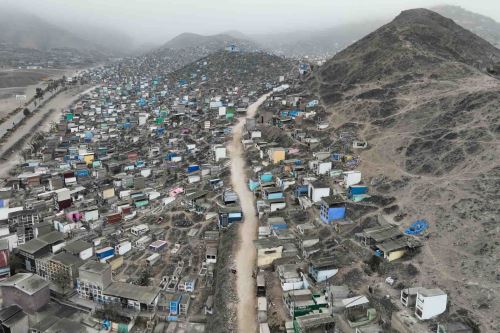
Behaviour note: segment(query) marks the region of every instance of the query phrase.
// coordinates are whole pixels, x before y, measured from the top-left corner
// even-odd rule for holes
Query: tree
[[[24,116],[29,116],[31,112],[30,111],[28,108],[24,108],[23,112]]]
[[[60,270],[53,274],[52,273],[51,279],[54,283],[55,285],[59,287],[63,294],[65,294],[68,288],[72,288],[71,287],[72,282],[68,271],[64,270]]]
[[[136,282],[137,285],[143,286],[147,286],[150,284],[151,272],[149,268],[144,268],[141,272],[139,277],[137,281]]]
[[[35,98],[41,99],[42,97],[43,99],[44,91],[43,89],[38,87],[37,89],[36,87],[36,91]]]

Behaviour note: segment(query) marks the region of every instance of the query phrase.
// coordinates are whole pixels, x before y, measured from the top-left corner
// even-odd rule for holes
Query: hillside
[[[36,16],[13,11],[6,11],[2,10],[0,13],[0,42],[2,42],[16,47],[40,50],[45,51],[56,48],[66,48],[92,50],[96,50],[96,45],[74,34],[64,30],[43,20]]]
[[[167,73],[180,69],[202,58],[222,50],[231,44],[235,45],[244,52],[251,52],[260,50],[255,43],[244,39],[240,39],[227,34],[221,34],[209,36],[205,36],[191,33],[184,33],[177,36],[160,47],[144,55],[144,65],[161,62],[163,71]]]
[[[261,89],[265,89],[265,83],[276,83],[281,75],[286,77],[294,74],[297,67],[293,61],[274,55],[263,52],[236,52],[218,51],[186,66],[170,74],[170,79],[176,82],[179,80],[185,80],[194,85],[203,85],[204,89],[223,89],[227,88],[232,89],[236,87],[250,91],[257,91]]]
[[[175,37],[163,45],[160,49],[169,49],[176,50],[194,48],[206,49],[207,51],[212,52],[222,49],[230,44],[234,44],[243,49],[251,52],[260,48],[254,43],[245,39],[238,38],[228,34],[207,35],[208,36],[191,33],[184,33]]]
[[[328,61],[314,73],[308,83],[309,91],[319,96],[329,112],[330,121],[337,130],[329,134],[332,142],[337,140],[340,132],[352,132],[354,137],[367,140],[370,148],[361,152],[362,165],[361,169],[374,194],[391,195],[398,199],[397,204],[380,212],[388,221],[404,226],[421,218],[427,219],[431,226],[431,236],[427,239],[420,255],[411,262],[418,265],[420,273],[411,283],[415,285],[442,286],[450,295],[450,313],[468,314],[481,326],[481,332],[496,332],[500,331],[498,314],[500,309],[498,263],[496,256],[499,250],[500,238],[498,231],[500,172],[500,81],[486,72],[486,67],[500,60],[500,51],[484,40],[437,13],[424,9],[403,11],[396,19],[355,43]]]
[[[433,7],[430,9],[444,16],[452,19],[461,26],[471,31],[497,47],[500,47],[500,23],[489,17],[468,11],[458,6],[445,5]]]

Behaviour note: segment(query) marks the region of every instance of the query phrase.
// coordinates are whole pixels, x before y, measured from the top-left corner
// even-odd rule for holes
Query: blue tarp
[[[418,220],[412,224],[411,223],[410,227],[405,229],[404,233],[408,235],[417,235],[421,233],[427,229],[428,228],[428,224],[427,220],[423,219],[422,220]]]

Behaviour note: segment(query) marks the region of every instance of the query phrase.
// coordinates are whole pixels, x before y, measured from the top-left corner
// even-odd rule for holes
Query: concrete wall
[[[23,309],[27,313],[32,314],[48,303],[50,296],[50,289],[48,285],[32,295],[28,295],[14,287],[3,286],[0,289],[4,307],[12,305],[17,305]]]
[[[79,271],[79,280],[83,281],[87,281],[93,283],[93,284],[102,286],[104,288],[108,286],[111,282],[111,275],[112,277],[111,271],[112,269],[110,265],[101,276],[101,274],[93,273],[88,271],[82,270]]]

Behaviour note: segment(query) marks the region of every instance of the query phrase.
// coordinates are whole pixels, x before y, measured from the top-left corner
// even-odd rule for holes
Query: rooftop
[[[140,286],[126,283],[118,282],[113,282],[104,290],[104,294],[117,297],[134,300],[138,301],[145,304],[152,304],[160,292],[160,288],[156,287]]]
[[[105,272],[107,270],[112,268],[109,264],[93,261],[87,261],[78,269],[81,271],[85,271],[96,274],[101,274]]]
[[[31,273],[18,273],[0,282],[0,286],[9,287],[13,287],[29,295],[32,295],[44,288],[49,287],[49,283],[38,275]]]

